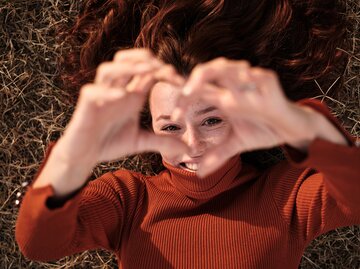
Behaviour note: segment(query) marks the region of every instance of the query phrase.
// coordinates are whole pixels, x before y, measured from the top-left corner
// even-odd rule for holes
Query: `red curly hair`
[[[293,101],[321,94],[313,79],[326,82],[333,71],[342,72],[347,60],[347,47],[346,30],[348,23],[342,13],[344,7],[341,2],[334,0],[259,0],[255,1],[235,0],[183,0],[179,1],[159,0],[85,0],[74,24],[69,27],[65,26],[58,30],[58,42],[67,42],[71,49],[68,53],[64,53],[59,61],[62,87],[76,98],[80,88],[84,84],[93,81],[97,66],[104,61],[111,61],[116,51],[129,48],[142,47],[151,49],[158,58],[173,65],[180,74],[188,75],[197,64],[222,56],[231,59],[246,59],[253,65],[272,69],[277,72],[286,95]],[[146,116],[142,115],[143,126],[150,127],[148,111]],[[334,86],[332,94],[337,95]]]
[[[112,60],[114,53],[122,48],[145,47],[150,49],[164,62],[173,64],[180,74],[188,75],[196,64],[222,56],[232,59],[247,59],[252,65],[274,69],[279,75],[285,92],[291,100],[314,96],[316,92],[313,80],[322,78],[346,61],[347,54],[342,51],[346,49],[346,21],[339,11],[344,9],[340,2],[333,0],[324,1],[318,0],[267,0],[249,1],[201,0],[197,1],[187,0],[178,1],[162,0],[86,0],[74,24],[68,28],[62,27],[58,32],[58,41],[68,43],[72,49],[59,60],[63,87],[76,95],[83,84],[93,81],[97,67],[101,62]]]

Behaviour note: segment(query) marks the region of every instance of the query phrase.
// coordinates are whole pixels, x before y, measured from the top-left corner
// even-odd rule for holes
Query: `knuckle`
[[[206,63],[201,63],[196,66],[195,68],[195,72],[199,74],[205,74],[207,73],[215,67],[218,65],[214,64],[214,65],[210,62],[204,62]]]
[[[243,66],[249,68],[251,65],[249,61],[245,60],[238,60],[238,64],[241,66]]]
[[[91,103],[95,100],[97,100],[94,97],[94,86],[91,84],[85,84],[80,90],[80,100]]]
[[[208,67],[202,64],[202,65],[199,66],[195,68],[193,77],[198,78],[196,79],[203,80],[205,78],[208,71]]]
[[[195,66],[192,73],[197,76],[201,76],[204,71],[206,68],[206,64],[202,63],[199,63],[199,64]]]
[[[123,50],[120,50],[116,52],[114,56],[114,60],[117,61],[119,61],[121,59],[124,52]]]
[[[277,73],[273,70],[269,69],[265,69],[264,72],[266,76],[270,78],[274,78],[277,77]]]
[[[257,75],[262,75],[263,73],[263,68],[259,67],[252,67],[250,71],[254,74]]]
[[[257,76],[261,79],[268,80],[272,80],[278,76],[276,72],[274,70],[258,67],[255,67],[251,68],[250,72],[256,76]]]
[[[215,64],[223,65],[227,64],[229,60],[225,57],[223,56],[216,58],[214,61]]]
[[[88,83],[87,83],[83,85],[80,90],[80,95],[82,95],[87,94],[85,93],[92,89],[93,85],[94,84]]]
[[[170,64],[166,64],[164,67],[164,70],[170,73],[174,74],[178,73],[177,72],[174,66]]]
[[[98,65],[96,73],[99,74],[106,72],[110,64],[108,63],[110,62],[103,62]]]
[[[141,55],[144,55],[142,56],[150,58],[154,57],[154,55],[152,51],[148,48],[134,48],[133,50],[135,51]]]
[[[154,54],[152,50],[148,48],[142,48],[142,51],[146,54],[150,56],[154,56]]]

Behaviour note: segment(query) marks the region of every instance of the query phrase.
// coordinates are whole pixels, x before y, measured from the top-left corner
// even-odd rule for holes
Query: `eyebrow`
[[[209,106],[211,107],[208,107],[204,109],[197,111],[195,113],[196,116],[202,115],[212,111],[217,110],[217,108],[213,106]],[[160,120],[161,119],[169,120],[172,117],[169,115],[159,115],[161,116],[157,117],[156,121]]]

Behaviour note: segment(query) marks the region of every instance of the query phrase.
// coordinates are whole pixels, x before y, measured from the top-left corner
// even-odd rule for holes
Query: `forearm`
[[[312,108],[305,106],[299,106],[295,105],[304,115],[304,117],[308,123],[309,128],[307,128],[306,137],[305,135],[303,140],[288,144],[304,153],[308,153],[308,148],[314,139],[319,138],[326,140],[335,144],[342,145],[348,145],[347,141],[343,134],[335,127],[333,123],[329,121],[326,117]]]
[[[61,146],[61,138],[53,147],[44,165],[32,186],[35,190],[37,188],[43,187],[50,184],[54,188],[55,197],[59,198],[63,198],[72,193],[81,187],[86,181],[91,172],[93,166],[90,162],[83,160],[68,160],[62,151]]]
[[[348,132],[343,127],[338,120],[334,117],[329,109],[323,104],[316,100],[309,99],[301,101],[302,108],[309,107],[306,111],[310,113],[315,113],[310,117],[312,126],[308,128],[314,130],[311,134],[313,137],[306,146],[306,153],[299,151],[299,148],[295,147],[289,143],[283,146],[288,159],[294,166],[306,168],[305,167],[314,169],[323,175],[325,184],[330,195],[342,203],[358,210],[358,206],[360,202],[359,176],[360,172],[358,164],[360,163],[360,148],[356,146],[356,139]]]

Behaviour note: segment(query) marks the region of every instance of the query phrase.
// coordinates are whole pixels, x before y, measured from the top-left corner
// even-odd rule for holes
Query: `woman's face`
[[[171,158],[160,152],[164,160],[176,167],[184,169],[193,172],[197,170],[202,156],[207,150],[217,145],[221,144],[223,140],[227,137],[230,130],[230,126],[223,114],[215,107],[209,105],[199,100],[194,100],[183,117],[176,121],[172,121],[170,117],[175,108],[177,98],[181,89],[173,85],[163,82],[158,82],[153,88],[149,99],[152,118],[152,126],[155,134],[162,135],[167,135],[177,137],[183,141],[191,148],[191,152]]]

